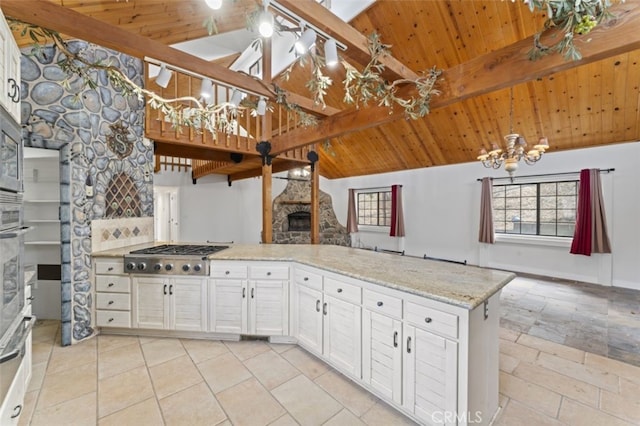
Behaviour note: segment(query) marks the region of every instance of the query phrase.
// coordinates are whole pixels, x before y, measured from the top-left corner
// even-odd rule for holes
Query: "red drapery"
[[[402,185],[392,185],[391,189],[392,201],[391,221],[390,236],[395,237],[404,237],[405,235],[403,215],[402,202]]]
[[[573,254],[591,255],[592,241],[592,219],[591,190],[590,173],[589,169],[582,169],[580,175],[579,191],[578,200],[578,206],[575,231],[570,251]]]

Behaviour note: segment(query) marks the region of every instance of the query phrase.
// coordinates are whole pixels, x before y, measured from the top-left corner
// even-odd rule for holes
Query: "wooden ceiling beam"
[[[202,146],[182,144],[177,144],[174,142],[155,141],[154,144],[155,145],[154,154],[175,157],[188,158],[193,159],[213,161],[229,162],[231,164],[235,164],[231,158],[232,152],[213,149],[207,146]],[[249,155],[245,153],[242,153],[245,159],[258,158],[258,155]]]
[[[353,27],[342,20],[321,4],[314,0],[277,0],[277,3],[281,5],[301,18],[308,23],[344,44],[347,48],[347,53],[350,58],[362,64],[368,64],[371,58],[368,47],[368,38]],[[380,62],[384,65],[386,69],[385,76],[394,79],[416,79],[419,75],[391,55],[385,55],[380,58]]]
[[[48,1],[16,0],[2,0],[2,8],[4,15],[26,22],[133,56],[142,59],[149,57],[167,64],[182,68],[226,84],[269,98],[273,98],[273,93],[259,81],[247,75],[230,70],[224,67],[189,54],[156,41],[125,30]],[[304,109],[323,115],[336,112],[331,110],[323,110],[311,99],[296,95],[295,103]]]
[[[290,170],[291,169],[304,167],[304,166],[308,165],[308,162],[302,162],[294,160],[284,160],[274,159],[272,165],[272,173],[276,173]],[[257,168],[235,173],[228,175],[228,181],[231,182],[244,179],[261,176],[262,174],[262,167],[261,162],[256,166]]]
[[[444,71],[441,82],[436,86],[442,93],[432,99],[431,110],[441,108],[474,97],[525,82],[535,80],[546,76],[627,52],[640,49],[640,2],[626,2],[610,9],[614,17],[598,26],[589,35],[575,37],[583,58],[578,61],[565,60],[561,54],[551,54],[532,62],[528,58],[528,53],[533,45],[533,37],[521,40],[513,44],[473,59]],[[404,118],[404,112],[400,107],[390,112],[386,107],[371,106],[367,108],[351,109],[323,119],[318,126],[310,128],[298,128],[272,139],[272,153],[276,154],[330,138],[369,128]],[[411,96],[412,87],[404,87],[398,92],[398,96]]]

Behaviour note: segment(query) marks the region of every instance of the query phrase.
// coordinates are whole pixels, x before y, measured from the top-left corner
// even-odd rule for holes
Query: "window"
[[[521,184],[494,185],[493,190],[494,227],[495,233],[509,234],[532,235],[566,237],[573,237],[576,219],[578,181],[563,181],[561,182],[527,183]]]
[[[377,192],[359,192],[357,195],[358,209],[357,207],[358,225],[383,226],[387,227],[391,225],[391,191],[381,191]]]

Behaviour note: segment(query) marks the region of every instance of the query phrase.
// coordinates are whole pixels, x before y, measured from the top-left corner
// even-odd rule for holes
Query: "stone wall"
[[[91,280],[91,220],[104,218],[108,209],[106,192],[124,174],[130,184],[129,192],[139,209],[122,208],[114,204],[111,210],[122,213],[120,217],[129,217],[134,214],[144,217],[153,217],[153,146],[143,139],[144,103],[136,98],[127,98],[111,85],[105,71],[93,71],[92,76],[97,84],[95,89],[83,87],[79,77],[66,82],[67,77],[57,64],[61,55],[54,46],[47,46],[38,51],[26,48],[21,59],[22,87],[22,123],[25,146],[61,150],[60,194],[61,206],[62,324],[62,345],[68,345],[91,336],[94,332],[94,290]],[[73,52],[80,52],[91,61],[99,60],[121,68],[136,84],[143,85],[143,66],[141,60],[81,41],[72,41],[68,45]],[[114,146],[114,141],[126,145],[124,152]]]
[[[288,175],[289,180],[283,192],[276,197],[273,202],[273,217],[272,221],[273,231],[273,243],[282,244],[311,244],[310,232],[298,231],[289,231],[288,215],[297,212],[311,212],[311,206],[310,201],[311,185],[309,178],[297,177],[290,171]],[[345,227],[338,222],[333,208],[331,196],[323,191],[319,191],[319,204],[320,216],[319,220],[320,236],[320,243],[346,246],[350,246],[350,236],[347,232]]]

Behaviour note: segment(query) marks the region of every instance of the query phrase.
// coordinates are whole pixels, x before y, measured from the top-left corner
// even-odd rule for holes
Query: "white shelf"
[[[24,245],[37,245],[41,246],[54,245],[59,245],[62,243],[59,241],[25,241]]]
[[[25,219],[25,222],[32,223],[60,223],[60,221],[56,219]]]
[[[40,199],[32,200],[26,200],[26,199],[22,201],[26,203],[54,203],[59,204],[60,202],[60,200],[44,200]]]

